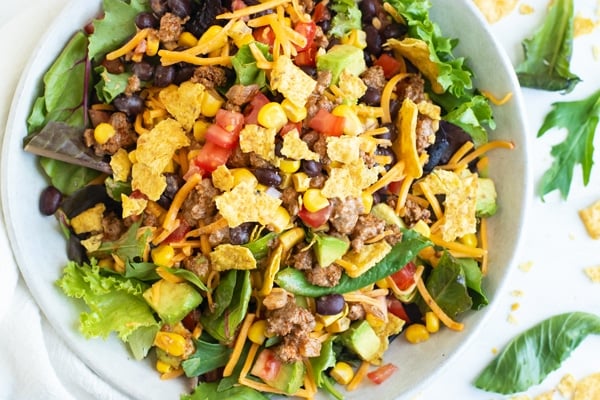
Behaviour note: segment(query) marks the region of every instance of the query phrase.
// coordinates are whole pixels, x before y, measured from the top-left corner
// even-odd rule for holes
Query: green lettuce
[[[493,117],[493,113],[490,104],[486,97],[479,95],[475,95],[457,106],[445,115],[443,119],[460,127],[471,136],[476,146],[487,143],[488,139],[487,131],[483,125],[485,124],[493,130],[496,126]]]
[[[95,86],[96,94],[99,100],[105,103],[110,103],[120,94],[124,93],[127,87],[129,78],[133,75],[131,72],[126,72],[115,74],[108,72],[104,66],[99,66],[95,68],[95,72],[99,75],[99,79]]]
[[[362,29],[361,17],[362,15],[357,2],[353,0],[332,0],[330,7],[335,13],[335,14],[331,21],[331,27],[327,34],[340,38],[349,32],[354,29]]]
[[[257,84],[261,90],[266,86],[266,76],[265,71],[257,67],[256,60],[253,55],[248,44],[244,44],[238,51],[231,61],[231,62],[236,74],[236,83],[248,86],[246,85]],[[267,60],[272,60],[272,56],[269,52],[269,47],[261,42],[254,42],[258,49],[260,50]]]

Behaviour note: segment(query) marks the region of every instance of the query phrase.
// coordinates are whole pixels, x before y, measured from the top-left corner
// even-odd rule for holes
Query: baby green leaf
[[[579,101],[554,103],[552,111],[547,115],[537,134],[538,138],[552,128],[565,128],[568,132],[567,137],[560,143],[552,147],[551,154],[554,158],[553,164],[544,174],[541,180],[540,191],[540,197],[558,188],[563,198],[567,199],[576,164],[581,164],[583,172],[583,184],[588,185],[593,164],[594,137],[600,115],[600,90],[585,99]]]
[[[574,312],[553,316],[515,337],[502,351],[482,372],[477,378],[474,384],[478,388],[488,391],[505,394],[511,394],[527,390],[531,386],[540,383],[551,372],[559,368],[561,364],[580,343],[590,334],[600,334],[600,317],[593,314],[581,312]]]

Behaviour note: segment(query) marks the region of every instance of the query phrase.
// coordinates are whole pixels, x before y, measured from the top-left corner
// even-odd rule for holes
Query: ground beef
[[[152,213],[145,209],[142,215],[142,225],[144,226],[159,227],[161,224],[159,219],[156,215]]]
[[[212,185],[212,180],[205,178],[191,191],[183,203],[181,209],[181,214],[190,227],[196,227],[199,220],[213,216],[216,211],[216,206],[213,198],[218,195],[219,191]]]
[[[251,167],[258,168],[272,168],[272,165],[266,160],[259,155],[254,152],[250,152],[249,154],[248,152],[249,158],[249,164]]]
[[[319,355],[321,350],[321,343],[318,339],[310,337],[309,335],[295,336],[285,336],[280,344],[274,347],[274,352],[277,358],[286,363],[290,363],[302,360],[309,357],[315,357]]]
[[[171,13],[166,13],[161,17],[160,22],[160,27],[158,33],[159,40],[163,43],[164,47],[169,50],[172,50],[177,47],[177,42],[179,37],[183,31],[183,26],[187,20],[182,19],[175,15]]]
[[[332,287],[338,284],[342,274],[343,268],[335,264],[331,264],[333,265],[323,267],[317,266],[309,270],[306,270],[305,273],[308,281],[312,284],[317,286],[326,287]]]
[[[352,321],[358,320],[362,320],[365,318],[366,314],[364,308],[361,304],[357,303],[352,303],[354,304],[349,304],[348,313],[346,316]]]
[[[92,126],[95,127],[101,123],[108,123],[110,119],[111,113],[112,112],[106,111],[93,109],[89,109],[88,111],[88,115]]]
[[[391,234],[386,235],[385,239],[387,243],[391,246],[393,246],[402,240],[402,232],[398,226],[396,225],[387,225],[389,226],[385,229],[392,232]]]
[[[195,69],[192,77],[190,80],[194,83],[199,83],[203,84],[207,88],[212,89],[212,88],[224,86],[227,82],[227,76],[225,71],[223,68],[216,66],[212,66],[200,66]]]
[[[419,75],[414,74],[410,74],[408,77],[401,80],[396,87],[396,92],[399,99],[410,98],[413,102],[418,103],[425,100],[424,89],[424,82],[423,78]]]
[[[360,251],[363,248],[365,241],[371,239],[384,232],[386,226],[386,222],[370,214],[359,215],[358,221],[351,235],[351,245],[356,251]]]
[[[251,101],[254,96],[259,92],[259,87],[255,84],[247,85],[235,84],[227,91],[225,96],[229,102],[237,106],[241,106]]]
[[[416,142],[417,152],[420,154],[424,153],[426,148],[433,144],[435,140],[436,127],[435,127],[434,122],[430,117],[420,114],[418,116],[416,128]]]
[[[317,132],[313,130],[308,130],[307,132],[302,135],[301,139],[307,144],[309,148],[313,148],[313,147],[316,142],[322,135]]]
[[[219,244],[228,243],[230,242],[230,236],[229,234],[230,230],[228,226],[225,226],[225,227],[212,232],[209,236],[208,238],[209,244],[210,242],[211,247],[215,247],[219,245]]]
[[[431,213],[428,209],[423,207],[418,203],[410,198],[407,198],[405,204],[405,214],[403,218],[407,225],[412,226],[420,220],[422,220],[428,224],[432,223],[431,222]]]
[[[299,3],[303,8],[305,13],[306,13],[310,14],[314,8],[314,0],[300,0]]]
[[[205,256],[201,254],[197,254],[186,258],[182,260],[182,267],[192,272],[196,275],[201,278],[202,281],[206,281],[210,270],[209,260]]]
[[[316,28],[315,35],[313,39],[313,43],[317,46],[323,48],[327,48],[329,45],[329,41],[321,26],[317,25]]]
[[[322,108],[330,111],[336,106],[330,99],[323,95],[324,91],[328,88],[331,82],[332,76],[331,72],[327,70],[317,72],[317,83],[315,88],[309,97],[306,105],[307,111],[307,117],[305,120],[305,124]]]
[[[95,139],[93,129],[89,129],[84,132],[84,141],[87,147],[93,147],[95,154],[99,156],[112,155],[116,153],[121,148],[128,148],[135,144],[137,136],[131,124],[128,120],[126,114],[119,112],[111,113],[108,123],[115,129],[115,133],[105,144],[98,144]]]
[[[311,178],[310,181],[309,185],[311,188],[315,188],[322,189],[327,179],[325,176],[320,174]]]
[[[283,207],[287,210],[289,214],[293,216],[298,214],[299,209],[298,196],[298,192],[292,186],[288,186],[290,187],[285,188],[282,192],[281,198]]]
[[[315,262],[314,255],[311,249],[308,250],[300,251],[293,256],[293,265],[295,269],[302,270],[308,270],[312,269]],[[301,244],[304,245],[304,243]]]
[[[125,94],[129,96],[141,90],[141,82],[138,76],[134,74],[128,78],[127,85],[125,89]]]
[[[330,199],[333,206],[332,213],[329,220],[330,222],[337,231],[342,234],[349,234],[353,231],[359,216],[364,210],[362,202],[359,198],[349,197],[344,200],[337,198]]]
[[[365,165],[369,168],[370,168],[374,167],[377,163],[375,156],[375,154],[361,151],[361,158],[362,158]]]
[[[363,72],[360,76],[366,86],[379,91],[382,91],[387,81],[384,74],[383,68],[380,66],[373,66],[368,68],[365,72]]]
[[[319,135],[317,139],[313,144],[312,149],[315,153],[319,154],[321,163],[325,165],[329,164],[330,160],[328,155],[327,154],[327,135]]]
[[[110,212],[105,215],[102,219],[103,235],[103,241],[114,241],[120,238],[126,230],[126,228],[121,218],[118,217],[114,212]]]
[[[248,153],[244,153],[241,149],[239,143],[233,148],[233,150],[231,154],[226,163],[227,167],[232,168],[238,168],[247,167],[250,163],[250,157]]]

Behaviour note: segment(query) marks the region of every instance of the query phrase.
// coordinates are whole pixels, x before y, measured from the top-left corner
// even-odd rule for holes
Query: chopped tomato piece
[[[400,181],[396,181],[392,182],[388,185],[388,189],[391,193],[396,194],[398,194],[401,188],[402,182],[403,182],[401,179]]]
[[[345,118],[343,117],[337,116],[322,108],[321,108],[313,118],[309,122],[309,127],[320,133],[331,136],[341,136],[343,133]]]
[[[246,124],[257,124],[257,117],[260,110],[264,105],[270,102],[269,98],[260,92],[255,95],[245,109],[244,118]]]
[[[416,266],[413,262],[408,262],[403,268],[396,272],[391,275],[391,277],[394,281],[397,287],[401,290],[406,290],[415,283],[414,276],[416,270]]]
[[[302,123],[300,122],[296,123],[288,122],[287,124],[283,126],[279,132],[279,135],[284,136],[289,132],[295,129],[300,133],[302,132]]]
[[[220,126],[216,124],[211,124],[207,130],[205,136],[207,142],[210,142],[215,144],[222,148],[229,149],[233,148],[236,144],[238,140],[239,136],[239,132],[229,131]]]
[[[202,170],[208,172],[212,172],[218,167],[225,164],[231,154],[232,150],[227,148],[221,147],[213,142],[207,141],[198,154],[195,159],[194,163]]]
[[[271,27],[267,25],[267,26],[262,27],[254,29],[253,35],[256,41],[260,42],[269,46],[271,51],[275,40],[275,35]]]
[[[243,127],[244,123],[244,115],[238,112],[221,109],[219,109],[215,117],[216,124],[228,131],[232,132],[239,133]]]
[[[325,1],[322,1],[315,5],[312,16],[312,20],[316,23],[323,22],[321,21],[329,20],[331,17]]]
[[[163,241],[166,243],[179,242],[183,240],[184,239],[186,234],[190,231],[190,227],[187,222],[183,219],[179,219],[180,222],[178,227]]]
[[[296,46],[297,51],[303,51],[309,48],[313,47],[313,43],[317,29],[316,23],[312,21],[308,22],[300,22],[295,25],[294,30],[306,38],[307,42],[305,46],[302,47]]]
[[[367,373],[367,377],[375,384],[380,384],[389,378],[398,368],[393,364],[389,363],[380,367],[373,371]]]
[[[259,354],[251,371],[251,374],[258,377],[262,379],[266,382],[273,381],[277,378],[282,366],[282,362],[277,358],[272,350],[268,349],[264,349]]]
[[[311,46],[304,50],[298,52],[294,59],[294,63],[298,66],[312,67],[316,66],[316,57],[318,49],[316,46]]]
[[[390,79],[401,71],[402,67],[402,63],[394,58],[394,57],[384,52],[375,62],[374,64],[382,67],[384,73],[385,79]]]
[[[397,317],[403,320],[407,323],[411,322],[409,317],[402,303],[396,297],[390,296],[386,299],[387,303],[388,311]]]
[[[310,212],[303,206],[298,213],[298,215],[303,222],[307,225],[313,228],[317,228],[323,225],[329,218],[331,214],[332,210],[332,206],[330,205],[315,212]]]

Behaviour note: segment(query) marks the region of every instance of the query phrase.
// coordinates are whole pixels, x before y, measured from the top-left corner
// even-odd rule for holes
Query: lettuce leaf
[[[90,264],[79,265],[74,262],[70,262],[63,271],[63,275],[56,283],[67,296],[84,300],[90,312],[81,312],[80,317],[80,330],[86,338],[97,337],[107,338],[114,331],[122,341],[129,344],[136,358],[142,358],[150,347],[152,342],[148,343],[152,330],[158,330],[159,326],[153,315],[153,311],[142,297],[142,293],[148,286],[139,281],[115,275],[104,276],[94,259]],[[144,330],[135,333],[139,328]]]
[[[95,68],[95,72],[99,75],[100,78],[95,86],[96,94],[100,101],[106,103],[111,103],[119,94],[124,93],[128,84],[128,80],[133,74],[130,72],[125,72],[118,74],[113,74],[107,71],[104,66],[99,66]]]
[[[233,67],[236,73],[236,83],[246,85],[257,84],[261,90],[266,86],[266,75],[264,70],[258,68],[256,64],[256,60],[252,54],[248,44],[241,47],[231,61]],[[272,60],[272,56],[269,51],[269,46],[259,42],[254,42],[259,50],[261,51],[267,60]]]
[[[246,386],[235,386],[222,391],[218,391],[219,384],[216,382],[203,382],[198,385],[192,394],[187,395],[183,395],[179,398],[182,400],[219,400],[226,399],[249,400],[266,400],[269,398],[258,391]]]
[[[446,114],[443,119],[460,127],[470,135],[477,147],[488,142],[488,135],[486,130],[483,125],[484,123],[492,129],[496,126],[493,117],[493,113],[490,105],[488,99],[480,95],[475,95]]]
[[[332,19],[330,28],[328,34],[340,38],[349,32],[354,29],[362,29],[361,17],[362,15],[357,2],[353,0],[332,0],[330,7],[336,13]]]

